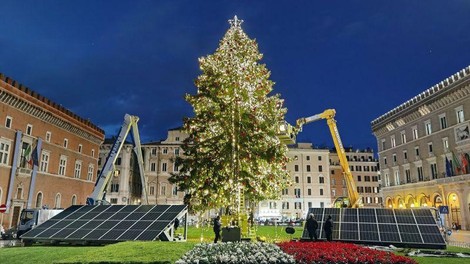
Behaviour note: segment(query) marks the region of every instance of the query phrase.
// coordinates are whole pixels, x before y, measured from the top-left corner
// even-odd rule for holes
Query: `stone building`
[[[463,229],[470,229],[470,176],[468,163],[470,148],[470,67],[467,67],[449,77],[372,121],[372,130],[377,139],[380,168],[383,186],[381,190],[383,195],[385,206],[396,208],[407,208],[424,206],[431,207],[448,206],[447,226],[454,222]]]
[[[278,218],[299,219],[305,217],[310,207],[331,207],[330,185],[329,172],[329,149],[314,149],[310,143],[299,143],[289,147],[288,156],[292,161],[287,164],[287,168],[291,173],[293,185],[282,191],[281,200],[269,200],[260,202],[257,216],[260,218]]]
[[[355,184],[357,187],[357,191],[362,199],[362,204],[366,207],[382,207],[382,198],[379,193],[380,189],[378,170],[378,162],[374,155],[373,149],[358,150],[360,149],[354,150],[351,148],[345,148],[345,152]],[[330,175],[331,197],[333,202],[340,197],[347,197],[348,195],[345,179],[338,155],[335,150],[331,150],[330,155]]]
[[[65,208],[74,204],[85,204],[87,196],[91,194],[96,178],[99,145],[104,141],[104,131],[89,121],[78,116],[67,109],[12,79],[0,74],[0,204],[6,204],[7,212],[2,215],[2,223],[5,228],[17,225],[20,212],[25,208],[39,208],[45,206],[52,208]]]

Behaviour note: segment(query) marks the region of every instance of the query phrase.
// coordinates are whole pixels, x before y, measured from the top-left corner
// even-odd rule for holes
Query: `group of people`
[[[309,237],[311,241],[316,241],[318,240],[317,231],[318,227],[318,223],[313,214],[309,214],[309,215],[306,222],[306,228],[309,234]],[[332,241],[333,221],[331,215],[329,215],[323,226],[323,229],[325,233],[327,241]]]
[[[306,228],[309,234],[309,238],[313,241],[317,241],[318,240],[317,231],[318,227],[318,223],[313,214],[309,214],[308,218],[306,222]],[[332,241],[333,221],[331,216],[330,214],[327,218],[326,222],[324,224],[323,229],[325,233],[327,241]],[[213,229],[215,236],[214,243],[217,243],[220,238],[221,224],[220,220],[220,216],[216,216],[213,221]]]

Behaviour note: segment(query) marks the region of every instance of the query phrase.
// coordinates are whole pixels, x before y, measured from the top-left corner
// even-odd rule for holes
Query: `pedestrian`
[[[309,214],[309,216],[306,222],[306,227],[309,234],[309,237],[311,241],[317,241],[318,239],[317,235],[318,223],[313,214]]]
[[[215,243],[217,243],[218,239],[220,239],[221,224],[220,220],[220,216],[218,215],[214,218],[213,225],[213,230],[215,234],[214,244]]]
[[[331,215],[329,215],[324,225],[324,229],[327,240],[328,241],[332,241],[333,222]]]

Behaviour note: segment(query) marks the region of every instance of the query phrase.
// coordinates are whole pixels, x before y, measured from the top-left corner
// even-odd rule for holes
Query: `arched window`
[[[76,205],[77,197],[78,196],[74,195],[72,197],[72,201],[71,205]]]
[[[41,208],[42,206],[43,198],[43,196],[42,192],[38,192],[37,194],[36,201],[36,208]]]
[[[55,197],[55,206],[53,207],[57,208],[61,208],[61,194],[59,193],[57,193]]]

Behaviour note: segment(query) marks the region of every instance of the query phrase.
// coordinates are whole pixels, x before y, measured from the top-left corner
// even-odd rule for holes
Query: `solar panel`
[[[35,241],[42,241],[75,242],[80,241],[96,243],[106,243],[131,240],[173,240],[174,231],[174,223],[176,219],[187,219],[187,207],[184,205],[100,205],[96,206],[73,206],[65,210],[51,219],[22,235],[21,239]]]
[[[319,223],[319,235],[320,239],[326,239],[323,226],[329,214],[333,220],[333,240],[382,245],[390,245],[426,248],[435,248],[444,249],[446,244],[441,234],[436,221],[430,209],[396,209],[374,208],[360,208],[356,209],[348,208],[310,208],[308,212],[314,214]],[[308,239],[308,232],[305,228],[301,239]]]

